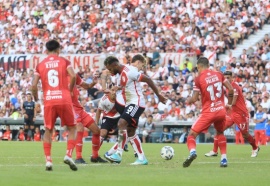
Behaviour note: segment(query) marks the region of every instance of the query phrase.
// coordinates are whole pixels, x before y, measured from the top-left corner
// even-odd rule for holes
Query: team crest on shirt
[[[103,118],[102,123],[105,123],[106,121],[106,119],[104,119]]]

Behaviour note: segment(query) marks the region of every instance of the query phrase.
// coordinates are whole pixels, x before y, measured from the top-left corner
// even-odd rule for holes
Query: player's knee
[[[198,133],[197,133],[191,129],[188,135],[190,136],[194,136],[196,138],[198,135]]]
[[[83,132],[84,130],[84,125],[83,127],[82,123],[78,123],[76,126],[78,132]]]
[[[125,120],[121,118],[120,118],[118,122],[118,128],[121,130],[123,130],[127,128],[127,124],[129,124],[125,121],[127,120]]]

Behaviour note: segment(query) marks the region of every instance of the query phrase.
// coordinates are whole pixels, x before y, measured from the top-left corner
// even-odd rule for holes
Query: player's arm
[[[223,83],[223,84],[228,90],[228,106],[232,106],[233,99],[234,95],[234,91],[232,86],[229,81],[225,80]]]
[[[106,90],[107,86],[106,87],[108,77],[107,72],[107,70],[104,70],[101,75],[101,82],[102,90]]]
[[[80,86],[85,89],[90,89],[95,86],[97,82],[94,82],[93,80],[93,82],[89,84],[90,83],[82,82],[82,84]]]
[[[39,74],[34,74],[33,80],[32,83],[32,93],[35,101],[38,101],[38,87],[37,86],[40,78]]]
[[[152,80],[152,79],[147,76],[143,74],[141,74],[139,80],[139,81],[147,83],[151,88],[157,96],[159,99],[159,101],[163,103],[164,104],[166,104],[167,100],[168,99],[164,98],[161,94],[160,96],[158,89]]]
[[[73,91],[76,83],[76,75],[73,68],[71,66],[67,68],[67,71],[70,77],[70,87],[69,87],[71,95],[73,95]]]
[[[35,106],[35,102],[34,105],[34,114],[33,118],[34,122],[37,114],[37,111]]]
[[[101,110],[98,108],[96,113],[95,120],[97,125],[98,125],[100,118],[101,114]]]
[[[199,100],[199,94],[200,96],[199,91],[194,90],[192,96],[193,97],[188,98],[186,102],[188,104],[192,104]]]

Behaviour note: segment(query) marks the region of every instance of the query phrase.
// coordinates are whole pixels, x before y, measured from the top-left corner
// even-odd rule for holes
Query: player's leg
[[[219,150],[220,148],[221,158],[220,167],[227,167],[227,152],[226,154],[227,148],[227,140],[224,134],[223,135],[224,127],[226,124],[226,117],[222,116],[222,112],[220,116],[218,114],[215,118],[214,126],[217,132],[218,144]]]
[[[82,118],[82,122],[85,127],[89,129],[92,133],[92,155],[90,159],[91,162],[96,163],[107,163],[107,161],[103,159],[99,156],[100,142],[100,130],[96,123],[95,122],[92,117],[91,117],[84,111],[83,110]]]
[[[255,142],[258,147],[259,145],[259,134],[260,136],[259,130],[254,130]]]
[[[68,165],[69,165],[70,169],[74,171],[77,171],[77,167],[74,162],[72,158],[72,154],[74,149],[76,145],[76,126],[75,113],[71,104],[67,104],[65,105],[61,105],[57,106],[57,111],[59,118],[60,116],[62,126],[65,125],[67,129],[68,133],[67,145],[66,154],[64,158],[64,163]]]
[[[261,130],[261,145],[266,145],[266,134],[265,130]]]
[[[243,144],[245,143],[245,141],[242,134],[241,133],[240,131],[240,143]]]
[[[235,144],[239,144],[240,138],[240,131],[236,131],[235,134]]]
[[[52,139],[52,135],[54,126],[57,116],[54,108],[52,107],[54,106],[48,106],[44,107],[44,124],[45,132],[43,136],[43,147],[46,163],[46,171],[52,171],[52,165],[53,167],[51,155]]]
[[[77,128],[76,145],[76,156],[75,163],[78,164],[86,164],[86,163],[82,156],[83,143],[84,127],[82,123],[77,118],[77,123],[78,121],[76,128]]]

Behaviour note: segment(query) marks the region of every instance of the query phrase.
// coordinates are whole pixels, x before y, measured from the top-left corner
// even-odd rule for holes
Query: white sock
[[[117,153],[119,153],[122,157],[123,149],[127,141],[127,130],[119,130],[118,135],[118,144]]]
[[[195,150],[197,149],[191,149],[190,152],[190,154],[197,151]]]
[[[142,148],[141,141],[137,134],[136,133],[133,137],[129,137],[129,140],[135,152],[137,153],[139,161],[140,160],[144,160],[145,158],[145,156]]]
[[[221,156],[221,160],[226,159],[227,159],[227,158],[226,154],[222,154]]]
[[[109,155],[111,155],[117,152],[118,144],[118,142],[116,142],[108,152]]]

